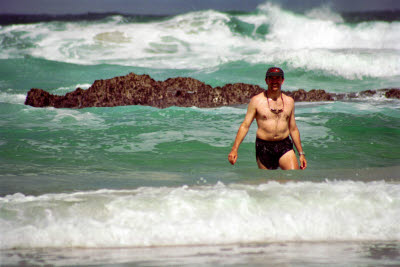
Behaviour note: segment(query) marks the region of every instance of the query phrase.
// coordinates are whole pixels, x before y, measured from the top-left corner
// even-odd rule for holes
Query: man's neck
[[[270,98],[274,100],[277,100],[281,95],[281,90],[276,90],[276,91],[269,89],[265,92],[266,97]]]

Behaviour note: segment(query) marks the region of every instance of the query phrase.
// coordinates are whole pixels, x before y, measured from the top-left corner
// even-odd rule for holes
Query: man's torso
[[[293,108],[293,101],[286,95],[282,94],[282,98],[278,98],[277,102],[269,98],[269,104],[263,92],[256,96],[256,119],[258,126],[257,137],[264,140],[273,141],[277,141],[285,139],[289,134],[289,121]],[[284,111],[277,113],[272,112],[270,108],[280,109],[284,107]],[[281,103],[283,99],[284,103]]]

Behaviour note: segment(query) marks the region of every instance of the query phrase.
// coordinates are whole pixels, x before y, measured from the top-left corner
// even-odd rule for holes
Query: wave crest
[[[33,247],[107,247],[181,245],[217,244],[292,241],[324,241],[400,240],[398,223],[399,217],[399,186],[382,182],[372,182],[368,183],[347,181],[318,183],[304,182],[282,184],[275,182],[258,185],[246,185],[234,184],[229,186],[219,183],[213,186],[162,188],[143,188],[121,191],[105,190],[67,194],[49,194],[35,197],[16,194],[0,198],[2,209],[0,220],[0,229],[2,233],[1,249]]]
[[[220,66],[230,62],[244,61],[250,64],[274,64],[285,65],[310,71],[321,71],[326,73],[352,79],[361,79],[365,77],[387,77],[400,75],[398,42],[400,44],[400,22],[390,22],[374,21],[355,23],[345,23],[340,15],[325,6],[300,14],[283,9],[278,6],[267,3],[259,6],[256,12],[235,14],[231,13],[224,13],[212,10],[193,12],[157,20],[145,20],[137,21],[119,16],[94,21],[52,22],[33,24],[7,26],[0,28],[0,39],[3,52],[1,58],[19,58],[28,55],[49,60],[81,64],[114,64],[141,67],[173,69],[197,69],[202,70]]]

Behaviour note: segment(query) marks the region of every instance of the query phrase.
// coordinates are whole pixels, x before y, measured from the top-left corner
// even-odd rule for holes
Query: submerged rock
[[[97,107],[109,107],[131,105],[142,105],[151,106],[159,108],[166,108],[172,106],[189,107],[194,106],[204,108],[244,104],[248,103],[251,97],[265,90],[259,86],[241,83],[227,84],[222,87],[213,87],[193,78],[170,78],[164,81],[156,81],[148,75],[138,75],[131,73],[127,75],[104,80],[96,80],[91,87],[86,90],[79,88],[72,92],[68,93],[64,96],[54,95],[47,92],[41,89],[33,88],[28,92],[25,104],[36,107],[74,108]],[[339,94],[329,93],[320,89],[307,91],[300,89],[295,91],[285,91],[284,93],[294,98],[295,101],[306,101],[310,102],[319,101],[332,101],[346,98],[359,97],[363,92],[356,94]],[[400,99],[400,89],[383,89],[378,91],[384,92],[385,97]],[[372,96],[378,92],[369,90],[364,92],[365,96]]]

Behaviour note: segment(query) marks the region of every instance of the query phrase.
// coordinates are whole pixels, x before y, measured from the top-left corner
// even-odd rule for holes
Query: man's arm
[[[228,158],[229,162],[233,165],[236,163],[238,155],[238,149],[243,140],[247,134],[252,123],[256,115],[256,106],[254,97],[253,97],[248,106],[247,112],[245,118],[243,122],[240,126],[230,153],[229,152]]]
[[[298,152],[303,152],[302,146],[301,144],[300,133],[296,124],[295,119],[295,113],[294,102],[293,105],[293,109],[290,117],[289,124],[289,129],[291,137]],[[302,154],[299,156],[300,164],[300,168],[302,169],[306,169],[307,167],[307,161],[304,154]]]

